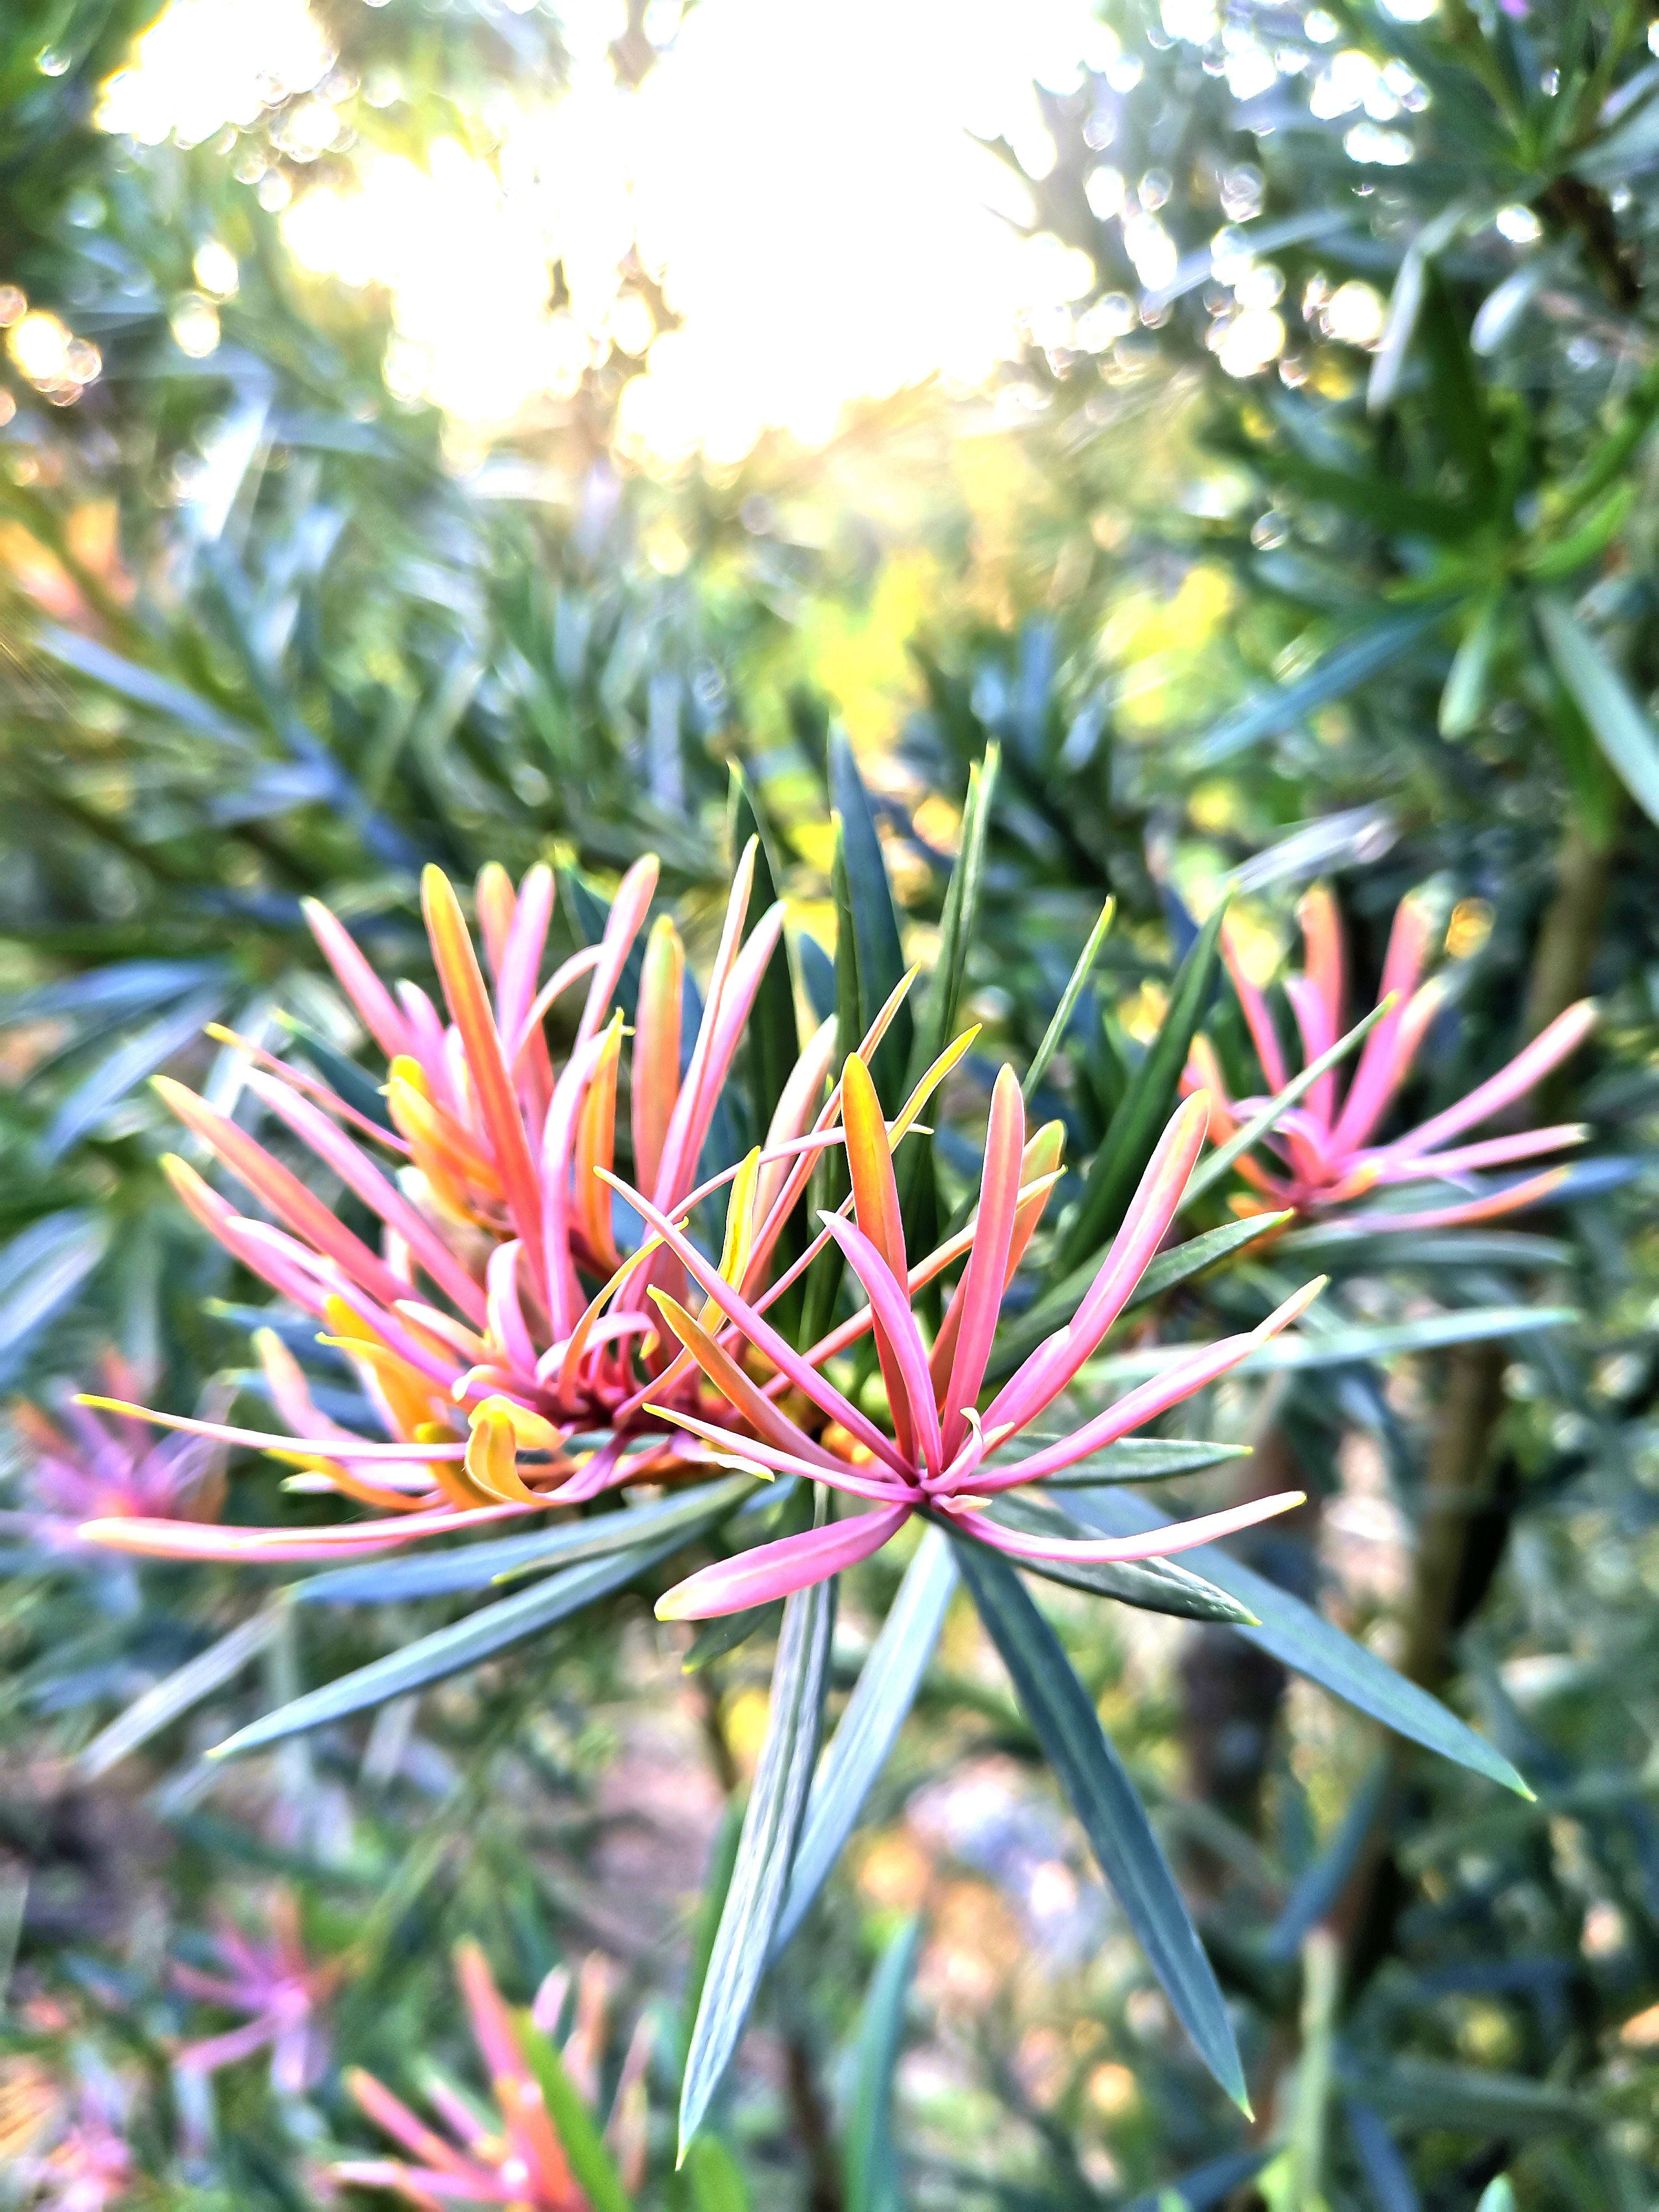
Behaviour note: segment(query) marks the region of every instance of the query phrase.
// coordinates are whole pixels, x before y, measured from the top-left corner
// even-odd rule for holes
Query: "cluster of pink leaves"
[[[387,1058],[388,1132],[304,1072],[260,1054],[246,1080],[267,1108],[382,1224],[376,1251],[307,1183],[232,1121],[175,1085],[167,1093],[184,1121],[276,1218],[242,1215],[182,1161],[171,1169],[185,1203],[241,1261],[329,1328],[378,1408],[385,1438],[362,1438],[319,1413],[297,1364],[268,1333],[260,1351],[288,1437],[179,1417],[155,1417],[215,1443],[261,1446],[300,1465],[293,1486],[343,1492],[381,1516],[317,1530],[207,1528],[131,1512],[94,1521],[90,1537],[131,1551],[280,1561],[354,1555],[501,1516],[582,1503],[606,1486],[722,1461],[817,1483],[872,1508],[708,1567],[662,1601],[667,1615],[726,1613],[799,1588],[870,1555],[919,1513],[1019,1558],[1101,1562],[1153,1557],[1204,1542],[1297,1502],[1291,1492],[1140,1538],[1069,1544],[1013,1530],[994,1516],[997,1493],[1058,1474],[1214,1382],[1303,1311],[1319,1285],[1309,1285],[1250,1332],[1189,1349],[1060,1443],[1011,1458],[1018,1437],[1078,1382],[1173,1226],[1205,1136],[1227,1135],[1259,1103],[1228,1100],[1213,1052],[1200,1043],[1188,1083],[1202,1084],[1166,1128],[1108,1255],[1076,1311],[979,1410],[1003,1299],[1059,1176],[1060,1125],[1027,1133],[1019,1085],[1006,1067],[994,1085],[977,1212],[967,1230],[918,1261],[905,1251],[893,1154],[972,1036],[957,1038],[888,1122],[867,1068],[908,978],[832,1081],[833,1024],[819,1030],[787,1081],[766,1139],[738,1168],[698,1186],[697,1164],[782,919],[775,906],[746,934],[755,848],[738,867],[696,1037],[682,1054],[683,951],[671,922],[659,919],[644,949],[628,1090],[633,1183],[615,1174],[623,1020],[612,1004],[656,887],[653,860],[624,877],[602,939],[538,984],[553,907],[550,874],[533,869],[516,891],[500,869],[482,876],[476,902],[493,990],[447,879],[427,871],[425,916],[448,1018],[412,983],[388,991],[337,919],[316,908],[312,926],[343,989]],[[1304,1212],[1344,1204],[1381,1183],[1461,1175],[1558,1147],[1580,1133],[1551,1128],[1445,1150],[1446,1142],[1519,1097],[1583,1036],[1591,1010],[1577,1007],[1460,1104],[1389,1144],[1370,1141],[1410,1069],[1440,993],[1419,981],[1429,947],[1422,910],[1408,901],[1396,917],[1383,982],[1389,1006],[1366,1041],[1344,1098],[1328,1072],[1269,1135],[1285,1173],[1240,1163],[1262,1194]],[[1334,903],[1321,891],[1303,902],[1308,970],[1285,985],[1310,1060],[1336,1043],[1344,1016],[1345,955]],[[816,1346],[797,1352],[765,1315],[832,1240],[868,1303]],[[844,1146],[853,1191],[789,1267],[774,1275],[773,1254],[824,1147]],[[834,1384],[827,1363],[872,1332],[890,1414],[885,1429]],[[1285,1086],[1285,1057],[1267,1004],[1229,948],[1229,965],[1269,1085]],[[583,978],[587,989],[568,1059],[556,1070],[543,1024],[550,1008]],[[693,1212],[728,1183],[726,1246],[716,1265],[688,1234]],[[943,1324],[929,1344],[913,1303],[915,1292],[965,1256]],[[1414,1225],[1475,1218],[1540,1194],[1534,1184],[1406,1219]],[[617,1199],[646,1232],[631,1250],[618,1247]]]
[[[524,2027],[501,1997],[482,1950],[466,1942],[456,1951],[457,1976],[477,2045],[488,2070],[497,2112],[489,2118],[439,2076],[428,2082],[427,2096],[449,2134],[441,2134],[374,2077],[356,2069],[347,2082],[361,2109],[398,2146],[404,2157],[350,2160],[333,2166],[334,2180],[390,2191],[428,2212],[458,2203],[516,2206],[523,2212],[588,2212],[590,2199],[579,2185],[526,2050],[526,2032],[551,2035],[564,2004],[568,1979],[560,1969],[544,1984]],[[644,2172],[647,2038],[643,2022],[623,2060],[605,2136],[624,2186],[637,2188]],[[597,2039],[603,2028],[603,1990],[599,1978],[584,1973],[573,2030],[562,2050],[562,2067],[574,2090],[592,2106],[599,2096]]]
[[[1444,1110],[1406,1133],[1378,1144],[1375,1139],[1448,995],[1444,978],[1423,979],[1434,938],[1424,902],[1407,896],[1395,912],[1385,957],[1379,1001],[1388,1008],[1365,1038],[1346,1088],[1334,1067],[1319,1075],[1302,1103],[1285,1110],[1265,1142],[1281,1164],[1277,1174],[1247,1155],[1238,1162],[1240,1175],[1273,1206],[1309,1214],[1348,1205],[1375,1190],[1420,1182],[1465,1182],[1472,1175],[1563,1150],[1583,1140],[1583,1125],[1565,1124],[1505,1133],[1466,1145],[1450,1142],[1515,1105],[1583,1042],[1596,1020],[1594,1003],[1585,1000],[1567,1009],[1496,1073]],[[1304,973],[1287,977],[1284,987],[1310,1066],[1346,1033],[1347,961],[1344,932],[1334,899],[1322,885],[1307,893],[1297,909],[1305,949]],[[1230,938],[1223,936],[1224,956],[1267,1086],[1267,1096],[1230,1099],[1218,1056],[1204,1038],[1194,1052],[1187,1083],[1212,1097],[1211,1136],[1222,1144],[1291,1080],[1273,1012]],[[1539,1201],[1559,1186],[1562,1170],[1555,1170],[1451,1203],[1412,1212],[1369,1212],[1368,1227],[1421,1231],[1487,1219]]]

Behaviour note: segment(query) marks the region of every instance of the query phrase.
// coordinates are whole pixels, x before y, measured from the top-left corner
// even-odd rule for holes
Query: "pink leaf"
[[[665,1594],[655,1607],[662,1620],[713,1618],[763,1604],[820,1582],[875,1553],[906,1522],[913,1509],[908,1503],[785,1537],[699,1571]]]

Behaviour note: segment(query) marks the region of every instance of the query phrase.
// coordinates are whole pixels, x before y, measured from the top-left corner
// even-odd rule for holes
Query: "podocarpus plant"
[[[1023,1705],[1176,2009],[1216,2077],[1242,2102],[1245,2081],[1222,1995],[1148,1818],[1056,1636],[1028,1595],[1012,1562],[1139,1606],[1236,1626],[1395,1728],[1517,1789],[1514,1770],[1460,1722],[1283,1593],[1207,1549],[1200,1577],[1167,1558],[1296,1501],[1292,1496],[1171,1525],[1113,1486],[1214,1463],[1225,1449],[1130,1433],[1247,1358],[1306,1309],[1313,1285],[1220,1343],[1170,1341],[1127,1396],[1021,1459],[1000,1456],[1032,1419],[1088,1385],[1091,1363],[1127,1314],[1256,1246],[1285,1216],[1222,1224],[1164,1250],[1182,1207],[1212,1188],[1361,1037],[1338,1038],[1204,1165],[1206,1099],[1170,1111],[1200,1004],[1176,993],[1171,1045],[1148,1052],[1126,1106],[1130,1181],[1116,1198],[1092,1175],[1081,1201],[1098,1246],[1070,1313],[1011,1367],[1005,1313],[1053,1263],[1043,1218],[1061,1154],[1057,1127],[1027,1133],[1018,1077],[995,1079],[977,1212],[923,1261],[910,1261],[902,1196],[923,1109],[972,1040],[949,1035],[950,979],[971,937],[984,783],[970,807],[944,945],[915,1029],[908,1093],[886,1113],[872,1066],[914,980],[900,975],[832,1080],[835,1029],[789,1048],[768,1141],[721,1168],[706,1150],[757,988],[779,946],[776,914],[742,943],[752,850],[743,856],[698,1036],[677,1084],[678,953],[660,922],[637,983],[629,1115],[617,1108],[627,951],[647,916],[649,873],[626,879],[596,949],[542,983],[538,967],[545,886],[485,877],[477,901],[491,988],[448,884],[429,878],[426,898],[448,1019],[408,989],[390,997],[341,932],[318,918],[334,967],[390,1060],[386,1120],[316,1077],[266,1062],[258,1092],[305,1147],[291,1168],[187,1096],[174,1103],[283,1225],[240,1214],[193,1170],[179,1178],[197,1215],[289,1305],[326,1321],[387,1433],[376,1442],[320,1417],[292,1355],[266,1344],[269,1383],[294,1433],[286,1437],[159,1413],[151,1419],[298,1462],[297,1488],[355,1498],[374,1515],[318,1528],[217,1529],[128,1517],[84,1532],[128,1551],[261,1560],[353,1559],[405,1540],[552,1511],[544,1529],[414,1559],[347,1565],[296,1586],[301,1601],[464,1591],[543,1568],[541,1579],[251,1723],[224,1748],[246,1752],[442,1679],[647,1575],[693,1540],[725,1556],[662,1597],[665,1615],[752,1608],[786,1593],[769,1727],[684,2073],[682,2139],[695,2135],[721,2081],[768,1961],[795,1929],[853,1826],[921,1681],[958,1571],[1009,1669]],[[917,1516],[932,1522],[820,1767],[836,1577]],[[851,1186],[789,1265],[768,1279],[772,1253],[814,1177],[826,1197],[838,1162]],[[591,971],[585,1010],[562,1065],[542,1024],[559,991]],[[839,995],[851,1021],[878,987],[845,925],[837,948]],[[380,1218],[378,1249],[339,1219],[332,1178]],[[719,1259],[701,1233],[706,1200],[728,1190]],[[811,1329],[826,1295],[855,1302],[826,1334]],[[935,1325],[924,1292],[966,1261]],[[834,1501],[848,1493],[877,1509],[841,1522]],[[775,1507],[754,1474],[782,1476]]]

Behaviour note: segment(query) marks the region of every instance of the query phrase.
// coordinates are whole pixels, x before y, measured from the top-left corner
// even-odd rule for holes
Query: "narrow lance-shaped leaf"
[[[796,1593],[787,1601],[774,1674],[768,1729],[741,1832],[735,1863],[705,1978],[682,2086],[679,2122],[680,2155],[700,2129],[733,2056],[767,1963],[785,1894],[820,1742],[834,1622],[836,1583],[831,1580]]]
[[[982,895],[989,825],[1000,761],[1000,748],[988,746],[982,763],[970,769],[958,853],[945,901],[936,963],[916,1019],[908,1080],[914,1086],[953,1038]],[[908,1149],[899,1176],[899,1192],[906,1237],[912,1249],[921,1249],[936,1240],[938,1210],[932,1139],[921,1135]]]
[[[1486,592],[1474,605],[1442,692],[1437,720],[1441,735],[1452,742],[1467,736],[1475,726],[1485,707],[1492,665],[1502,634],[1508,607],[1507,595],[1501,586]]]
[[[592,2115],[569,2076],[558,2051],[525,2014],[514,2018],[514,2033],[542,2094],[543,2104],[569,2165],[570,2173],[582,2191],[590,2212],[634,2212],[633,2205]]]
[[[1280,1228],[1293,1217],[1287,1211],[1230,1222],[1160,1253],[1142,1274],[1124,1310],[1129,1312]],[[1054,1330],[1070,1322],[1093,1280],[1098,1262],[1092,1259],[1072,1273],[1000,1333],[988,1370],[988,1381],[1002,1382]]]
[[[691,1933],[691,1950],[681,2003],[676,2041],[678,2073],[682,2081],[691,2045],[691,2038],[733,1872],[745,1809],[734,1800],[727,1802],[714,1838],[703,1887]]]
[[[941,1530],[927,1531],[859,1676],[814,1781],[796,1851],[788,1890],[774,1941],[775,1957],[790,1942],[856,1826],[861,1810],[896,1741],[929,1665],[958,1578],[951,1546]]]
[[[831,797],[838,821],[852,926],[857,945],[860,1001],[859,1036],[863,1035],[904,975],[905,968],[897,915],[871,802],[845,733],[837,730],[831,736],[829,757]],[[905,1072],[912,1059],[915,1021],[908,1005],[901,1010],[871,1064],[883,1105],[891,1114],[901,1103]],[[841,1041],[843,1052],[853,1048],[854,1032],[847,1031]]]
[[[902,2044],[906,2002],[920,1945],[921,1921],[913,1917],[903,1923],[884,1949],[866,1996],[860,2028],[853,2100],[844,2150],[848,2212],[903,2212],[898,2156],[892,2133],[892,2088]]]
[[[1506,1759],[1444,1706],[1328,1623],[1316,1611],[1215,1546],[1204,1546],[1184,1555],[1188,1563],[1244,1603],[1257,1617],[1257,1625],[1237,1632],[1278,1660],[1407,1737],[1528,1797],[1527,1785]],[[1105,1534],[1123,1536],[1168,1525],[1168,1516],[1121,1488],[1068,1492],[1067,1507],[1079,1519]]]
[[[1401,658],[1428,633],[1447,611],[1443,601],[1388,616],[1329,649],[1303,678],[1283,688],[1261,693],[1221,720],[1194,751],[1194,765],[1210,768],[1260,740],[1290,729],[1318,708],[1335,702]]]
[[[734,1476],[724,1482],[697,1486],[623,1512],[606,1513],[525,1535],[471,1544],[461,1548],[325,1571],[295,1586],[295,1600],[310,1604],[378,1604],[474,1590],[540,1569],[567,1566],[631,1548],[652,1537],[702,1533],[717,1517],[756,1493],[753,1480],[748,1476]]]
[[[1055,1632],[1032,1601],[1013,1569],[981,1544],[955,1538],[958,1567],[1012,1680],[1019,1702],[1177,2016],[1216,2080],[1241,2108],[1249,2111],[1242,2066],[1223,1996],[1149,1818]]]
[[[679,1533],[664,1540],[566,1569],[523,1592],[499,1601],[290,1702],[236,1732],[210,1755],[217,1758],[237,1757],[446,1680],[556,1624],[629,1582],[675,1550],[685,1539]]]
[[[0,1250],[0,1384],[9,1382],[34,1334],[72,1298],[102,1258],[107,1248],[111,1224],[104,1216],[88,1211],[65,1209],[33,1222]]]
[[[1147,1164],[1173,1109],[1194,1039],[1207,1010],[1219,963],[1219,940],[1225,902],[1218,903],[1178,970],[1164,1020],[1118,1107],[1088,1171],[1078,1208],[1061,1241],[1057,1264],[1069,1271],[1097,1249],[1117,1223]]]
[[[1535,1333],[1576,1324],[1582,1317],[1574,1308],[1518,1306],[1455,1310],[1399,1323],[1333,1328],[1264,1346],[1251,1361],[1254,1372],[1304,1370]]]
[[[222,989],[210,988],[195,995],[126,1037],[74,1087],[60,1106],[40,1143],[41,1158],[49,1162],[58,1162],[114,1107],[149,1075],[197,1038],[204,1024],[218,1012],[224,994]]]
[[[1056,1008],[1022,1082],[1022,1096],[1029,1106],[1065,1036],[1102,945],[1111,927],[1115,914],[1115,899],[1109,896],[1089,936],[1057,1004]]]
[[[1541,594],[1535,604],[1539,625],[1553,664],[1610,765],[1650,819],[1659,823],[1659,732],[1621,675],[1565,601],[1554,594]]]
[[[1119,1483],[1140,1483],[1189,1475],[1251,1455],[1251,1447],[1204,1440],[1131,1437],[1121,1440],[1046,1479],[1045,1488],[1097,1486]],[[1025,1431],[1022,1442],[1036,1443],[1059,1440],[1036,1431]]]
[[[280,1600],[234,1629],[145,1692],[82,1750],[75,1764],[76,1775],[87,1781],[96,1779],[206,1698],[228,1683],[272,1643],[281,1620]]]
[[[1239,1601],[1174,1560],[1152,1559],[1141,1562],[1079,1562],[1056,1558],[1025,1561],[1028,1570],[1055,1582],[1141,1609],[1186,1619],[1237,1625],[1254,1623],[1255,1616]],[[1035,1490],[1011,1492],[992,1508],[990,1518],[1022,1534],[1052,1538],[1064,1543],[1087,1540],[1091,1532],[1055,1504]]]

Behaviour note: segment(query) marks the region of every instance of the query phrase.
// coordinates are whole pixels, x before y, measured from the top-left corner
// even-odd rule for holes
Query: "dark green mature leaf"
[[[929,1528],[912,1560],[879,1634],[872,1646],[813,1784],[796,1851],[788,1891],[775,1936],[775,1956],[791,1941],[856,1826],[861,1810],[891,1751],[930,1663],[958,1578],[950,1545],[941,1531]]]
[[[906,972],[898,919],[869,797],[844,732],[832,732],[829,753],[831,802],[838,819],[851,926],[856,946],[860,1036],[866,1030]],[[889,1113],[896,1110],[914,1045],[915,1019],[907,1005],[899,1012],[872,1059],[872,1072],[879,1097]],[[842,1037],[842,1051],[852,1049],[854,1040],[850,1034]]]
[[[1219,964],[1219,939],[1226,908],[1219,902],[1177,971],[1165,1017],[1117,1109],[1087,1173],[1077,1208],[1061,1239],[1056,1264],[1069,1271],[1096,1251],[1116,1226],[1177,1101],[1181,1079],[1195,1036],[1206,1013]]]
[[[219,1759],[240,1756],[446,1680],[546,1629],[623,1587],[679,1547],[683,1535],[672,1537],[566,1569],[526,1591],[495,1603],[291,1702],[240,1729],[208,1755]]]
[[[682,1661],[682,1672],[695,1674],[763,1631],[775,1629],[781,1619],[782,1601],[776,1601],[711,1619],[697,1631]]]
[[[384,1603],[480,1589],[512,1576],[611,1554],[672,1534],[686,1541],[757,1492],[753,1478],[736,1474],[724,1480],[678,1492],[661,1499],[515,1537],[471,1544],[463,1548],[325,1571],[296,1584],[292,1594],[300,1602],[340,1604]]]
[[[1659,733],[1624,678],[1563,599],[1546,592],[1535,600],[1538,623],[1556,671],[1620,780],[1650,820],[1659,823]]]
[[[1135,1437],[1123,1439],[1048,1478],[1043,1487],[1093,1486],[1105,1484],[1146,1482],[1192,1474],[1233,1460],[1252,1455],[1250,1446],[1206,1441]],[[1040,1432],[1026,1431],[1022,1442],[1038,1442]]]
[[[1252,1626],[1256,1618],[1240,1601],[1172,1560],[1092,1563],[1031,1559],[1019,1562],[1025,1570],[1053,1581],[1142,1609],[1193,1620]],[[1036,1492],[1010,1492],[991,1507],[989,1517],[1021,1534],[1069,1541],[1086,1540],[1096,1533]]]
[[[773,1679],[768,1727],[695,2021],[681,2090],[678,2133],[682,2152],[697,2133],[730,2064],[772,1949],[820,1743],[836,1606],[834,1579],[793,1594],[787,1601]]]
[[[1486,391],[1477,375],[1464,328],[1433,254],[1465,225],[1466,204],[1455,201],[1430,222],[1419,245],[1423,247],[1426,276],[1420,326],[1428,368],[1428,397],[1442,447],[1456,462],[1468,499],[1480,514],[1491,514],[1498,477]]]
[[[892,2133],[892,2087],[902,2044],[906,2001],[920,1945],[921,1921],[914,1917],[902,1924],[884,1949],[866,1998],[860,2028],[853,2100],[843,2152],[847,2212],[902,2212],[903,2201],[898,2156]]]
[[[591,2112],[568,2074],[557,2050],[524,2013],[514,2022],[520,2045],[540,2089],[546,2112],[567,2157],[572,2174],[592,2212],[634,2212],[633,2204]]]
[[[1020,1704],[1086,1833],[1096,1856],[1175,2010],[1216,2080],[1242,2109],[1249,2109],[1241,2062],[1221,1991],[1149,1818],[1056,1634],[1032,1601],[1009,1563],[969,1537],[953,1538],[959,1569],[1013,1682]]]
[[[1125,1310],[1131,1310],[1197,1275],[1262,1237],[1274,1233],[1293,1217],[1288,1210],[1251,1216],[1204,1232],[1158,1255],[1140,1278]]]
[[[974,939],[984,886],[987,845],[1000,764],[1000,748],[988,744],[982,764],[970,769],[958,853],[944,905],[936,960],[917,1014],[908,1080],[914,1085],[956,1035],[969,951]]]
[[[987,844],[1000,758],[999,747],[988,746],[983,763],[970,769],[958,854],[945,902],[937,957],[915,1023],[907,1081],[913,1085],[955,1036],[970,946],[974,940],[984,884]],[[901,1205],[906,1237],[912,1250],[923,1249],[932,1241],[937,1217],[932,1139],[919,1134],[908,1144],[898,1170]]]
[[[787,937],[782,934],[761,979],[744,1035],[752,1143],[763,1142],[784,1086],[799,1058],[800,1042]],[[746,938],[778,897],[769,830],[742,766],[732,764],[728,817],[731,849],[735,860],[753,836],[758,842]],[[780,1256],[779,1273],[794,1254],[793,1249]],[[784,1241],[799,1224],[792,1219]]]
[[[1238,1630],[1249,1642],[1403,1735],[1529,1798],[1532,1793],[1508,1760],[1438,1702],[1323,1620],[1316,1611],[1212,1544],[1186,1552],[1182,1557],[1250,1608],[1259,1625]],[[1067,1504],[1079,1518],[1103,1534],[1127,1536],[1169,1524],[1167,1516],[1127,1491],[1103,1490],[1068,1493]]]
[[[1285,688],[1260,693],[1221,720],[1194,750],[1194,765],[1208,769],[1258,741],[1289,730],[1318,708],[1334,702],[1404,655],[1443,617],[1446,606],[1438,603],[1384,617],[1333,647],[1304,675]]]
[[[1356,2073],[1352,2087],[1380,2112],[1425,2126],[1448,2128],[1461,2134],[1485,2136],[1543,2136],[1594,2128],[1600,2123],[1597,2107],[1591,2100],[1543,2081],[1507,2073],[1422,2060],[1401,2059],[1384,2068]]]
[[[1068,1029],[1078,1002],[1091,973],[1100,949],[1112,926],[1117,902],[1109,896],[1103,907],[1056,1005],[1056,1008],[1022,1082],[1022,1095],[1029,1106]]]
[[[393,1126],[382,1087],[374,1078],[303,1022],[286,1013],[279,1012],[278,1020],[337,1094],[356,1111],[390,1132]]]

